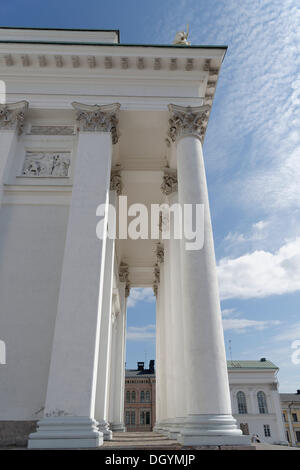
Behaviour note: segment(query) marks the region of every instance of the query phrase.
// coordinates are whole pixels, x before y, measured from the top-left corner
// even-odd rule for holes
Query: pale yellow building
[[[286,437],[288,441],[290,446],[300,447],[300,390],[297,390],[296,393],[281,393],[280,398],[283,416],[284,426],[285,424]]]

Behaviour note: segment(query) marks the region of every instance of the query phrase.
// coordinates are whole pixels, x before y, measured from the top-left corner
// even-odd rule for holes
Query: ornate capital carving
[[[29,105],[27,101],[20,101],[20,102],[5,104],[0,104],[0,129],[8,130],[12,130],[16,129],[19,136],[22,132],[25,119],[28,108]]]
[[[158,264],[156,263],[154,267],[154,275],[153,290],[156,297],[158,292],[158,287],[160,280],[160,269]]]
[[[210,108],[208,105],[201,106],[195,107],[185,107],[171,104],[168,106],[171,116],[169,122],[170,128],[169,126],[168,136],[174,143],[178,137],[185,135],[193,135],[198,137],[202,140],[205,132],[205,128],[207,123],[208,117],[208,112]]]
[[[120,266],[119,267],[119,278],[120,282],[125,282],[125,297],[127,298],[130,294],[130,290],[129,271],[129,267],[127,263],[121,262]]]
[[[156,254],[158,263],[163,263],[164,261],[164,248],[163,244],[159,243],[156,246]]]
[[[161,186],[161,190],[165,195],[169,195],[173,193],[178,191],[177,173],[176,170],[172,170],[168,168],[167,167],[164,171],[163,181]]]
[[[122,190],[122,180],[120,172],[122,170],[118,167],[114,167],[111,172],[110,185],[110,190],[115,191],[116,191],[118,196],[121,194]]]
[[[94,131],[111,132],[113,145],[118,142],[119,135],[117,127],[118,127],[118,112],[120,108],[120,104],[118,103],[106,105],[89,105],[73,102],[72,105],[76,112],[76,119],[78,123],[78,127],[80,131]]]

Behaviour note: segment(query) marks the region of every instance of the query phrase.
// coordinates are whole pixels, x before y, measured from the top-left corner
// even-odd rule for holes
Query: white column
[[[158,342],[157,347],[156,368],[158,375],[159,383],[159,387],[156,391],[156,402],[159,402],[159,420],[158,417],[154,430],[157,432],[163,432],[167,418],[167,396],[166,373],[166,343],[165,339],[166,333],[165,308],[165,286],[164,263],[164,252],[162,248],[159,261],[160,265],[160,272],[159,279],[160,277],[157,299],[158,304],[157,317],[157,324],[156,341]]]
[[[172,427],[174,419],[175,403],[174,380],[172,364],[173,360],[172,331],[171,293],[170,284],[170,240],[164,240],[164,267],[163,271],[164,281],[164,316],[163,320],[164,324],[165,359],[164,363],[165,383],[166,398],[165,402],[166,414],[163,424],[163,432],[168,435]]]
[[[172,335],[172,360],[170,366],[172,368],[174,395],[174,405],[173,418],[174,420],[171,432],[169,433],[170,438],[177,438],[182,427],[186,416],[186,398],[185,361],[184,363],[185,348],[183,334],[184,323],[182,303],[181,263],[181,240],[174,238],[175,233],[174,231],[176,220],[176,216],[171,206],[178,204],[177,181],[177,177],[174,183],[168,191],[168,201],[171,209],[170,216],[170,271],[171,275],[170,282],[170,300],[171,326],[170,331]]]
[[[107,204],[110,178],[112,151],[112,138],[115,132],[116,114],[120,105],[99,107],[74,104],[80,127],[78,142],[76,166],[65,247],[60,290],[48,384],[44,419],[39,421],[37,432],[30,435],[29,448],[52,448],[97,447],[103,443],[103,434],[97,430],[97,423],[94,418],[100,331],[100,316],[102,303],[107,222],[107,211],[103,222],[98,231],[99,239],[96,235],[97,216],[96,211],[99,204]]]
[[[282,411],[280,403],[280,399],[277,386],[277,383],[274,383],[273,386],[274,390],[271,391],[273,404],[275,412],[278,429],[278,435],[279,439],[283,444],[287,444],[287,440],[286,437],[284,424],[282,415]]]
[[[125,432],[124,419],[124,398],[125,364],[125,342],[126,320],[126,308],[125,283],[121,282],[119,287],[120,299],[120,311],[115,312],[113,326],[112,356],[111,357],[111,375],[110,398],[110,425],[113,432]]]
[[[178,441],[184,445],[238,445],[247,442],[232,415],[229,388],[218,287],[212,232],[202,148],[200,140],[203,122],[206,118],[207,107],[192,108],[170,105],[171,119],[171,125],[169,135],[177,145],[178,194],[180,204],[204,204],[204,245],[202,249],[192,250],[183,249],[183,264],[184,328],[186,359],[187,407],[188,414],[184,428],[181,433]]]
[[[153,431],[159,432],[159,428],[161,419],[161,402],[160,389],[161,385],[160,368],[160,362],[161,338],[161,330],[160,326],[161,320],[161,306],[160,308],[161,300],[161,295],[159,282],[160,274],[160,270],[157,264],[157,270],[154,283],[153,289],[156,296],[156,363],[155,370],[156,368],[155,379],[155,391],[156,401],[155,408],[156,420]]]
[[[105,272],[102,309],[101,318],[100,341],[99,350],[99,357],[97,379],[96,404],[95,405],[95,418],[98,422],[98,428],[103,434],[104,440],[111,440],[112,436],[112,432],[109,428],[107,413],[108,409],[107,402],[108,402],[109,384],[109,350],[111,339],[111,331],[112,299],[115,252],[115,240],[112,238],[107,238],[106,244],[105,263]],[[116,207],[116,191],[110,191],[109,201],[111,206],[111,210]]]
[[[1,206],[3,191],[3,184],[5,183],[5,179],[9,172],[10,166],[15,153],[15,149],[18,136],[22,133],[24,121],[28,110],[28,102],[24,101],[6,104],[0,104],[0,206]]]
[[[289,431],[290,436],[291,444],[293,447],[296,447],[296,442],[295,435],[292,422],[291,409],[289,405],[287,407],[287,415],[288,419]]]

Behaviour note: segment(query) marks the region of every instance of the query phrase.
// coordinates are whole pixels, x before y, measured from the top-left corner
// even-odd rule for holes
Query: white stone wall
[[[34,205],[7,205],[0,208],[0,337],[6,343],[7,365],[1,365],[0,382],[1,397],[0,404],[0,420],[27,420],[38,419],[41,415],[38,411],[44,406],[57,305],[68,213],[68,206]]]
[[[280,443],[286,440],[285,436],[281,409],[279,403],[279,395],[278,390],[274,390],[274,383],[277,383],[275,371],[265,371],[255,370],[246,372],[229,370],[229,377],[230,391],[233,414],[239,424],[247,422],[250,435],[257,434],[262,442],[266,442],[271,444]],[[240,390],[245,393],[247,408],[247,414],[239,414],[238,409],[237,394]],[[268,413],[264,414],[259,413],[257,393],[262,390],[266,396]],[[264,434],[264,425],[270,425],[271,436],[267,438]]]

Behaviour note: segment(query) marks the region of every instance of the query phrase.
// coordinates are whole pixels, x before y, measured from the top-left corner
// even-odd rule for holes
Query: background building
[[[262,442],[266,442],[271,444],[282,443],[286,444],[286,440],[283,423],[277,379],[278,367],[270,361],[262,358],[258,361],[227,361],[228,372],[233,413],[244,433],[252,435],[257,435]]]
[[[278,367],[270,361],[263,358],[258,361],[227,361],[228,373],[233,414],[244,434],[257,435],[261,442],[274,443],[286,443],[286,438],[283,423],[277,379]],[[155,378],[154,361],[150,361],[149,369],[144,369],[144,362],[138,362],[137,370],[126,370],[125,385],[125,420],[127,431],[151,431],[155,423]],[[298,432],[300,432],[300,395],[282,394],[288,396],[288,402],[292,401],[290,396],[298,398],[298,416],[292,407],[294,425],[298,424]],[[296,423],[296,415],[299,422]]]
[[[140,431],[152,431],[155,423],[155,385],[156,381],[155,376],[154,360],[150,360],[149,365],[149,369],[144,369],[144,362],[137,362],[137,370],[126,370],[125,381],[125,403],[124,420],[127,431],[137,432]]]
[[[300,447],[300,390],[297,390],[295,394],[288,393],[284,393],[280,394],[280,398],[283,416],[284,426],[285,426],[286,438],[291,446],[295,446]]]

